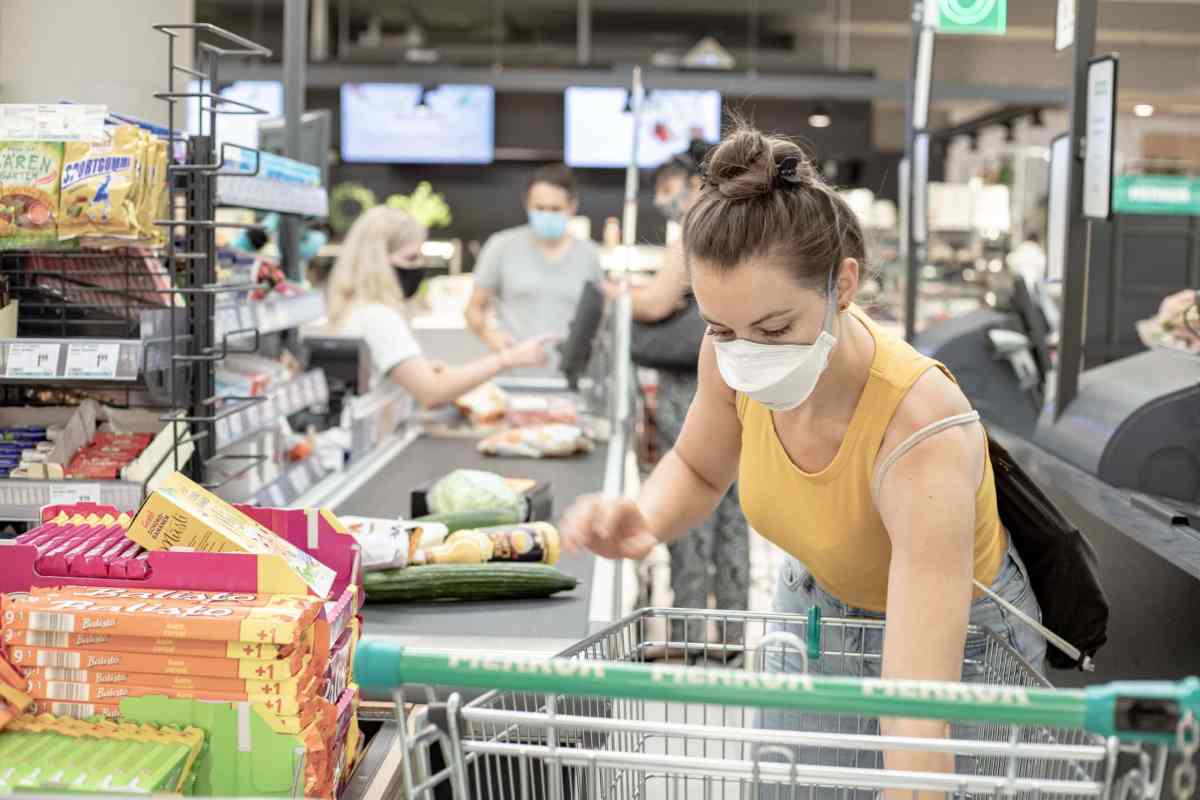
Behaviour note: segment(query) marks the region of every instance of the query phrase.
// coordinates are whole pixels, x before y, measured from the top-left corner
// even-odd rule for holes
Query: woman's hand
[[[558,339],[550,334],[529,339],[502,352],[501,357],[505,368],[532,367],[538,367],[545,366],[549,361],[548,346]]]
[[[614,498],[597,495],[585,495],[576,500],[566,513],[559,525],[565,548],[570,552],[586,549],[604,558],[641,560],[646,557],[659,542],[636,503],[628,498]]]

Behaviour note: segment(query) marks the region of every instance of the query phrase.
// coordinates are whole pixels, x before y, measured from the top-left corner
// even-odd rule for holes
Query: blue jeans
[[[863,677],[881,676],[884,615],[848,606],[819,586],[807,568],[789,556],[780,571],[774,602],[775,612],[805,615],[816,605],[824,618],[863,620],[864,625],[828,625],[822,628],[822,657],[809,663],[809,674]],[[1015,651],[1038,673],[1044,672],[1045,639],[986,595],[972,602],[970,625],[988,630]],[[764,709],[755,716],[757,728],[871,735],[879,734],[878,721],[873,718]],[[1021,677],[1019,668],[986,633],[969,633],[966,643],[962,679],[967,682],[1012,683]],[[1041,612],[1024,565],[1011,545],[991,589],[1034,619],[1041,620]],[[882,768],[879,751],[865,751],[799,748],[794,756],[797,763],[862,768]],[[794,649],[769,646],[763,655],[763,672],[800,672],[803,668],[802,657]],[[804,623],[771,623],[768,632],[787,631],[806,641]],[[791,787],[764,786],[758,796],[767,800],[790,798]],[[954,725],[954,737],[979,738],[987,736],[973,726]],[[777,754],[763,753],[761,761],[786,761]],[[974,772],[976,766],[959,762],[958,769]],[[810,797],[807,788],[795,797]],[[836,797],[857,797],[854,792]],[[813,797],[826,795],[818,790]]]

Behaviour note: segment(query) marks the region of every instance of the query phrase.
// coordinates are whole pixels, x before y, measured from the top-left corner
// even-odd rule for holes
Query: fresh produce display
[[[431,510],[435,513],[443,513],[469,511],[493,511],[500,512],[511,511],[516,517],[510,521],[520,521],[525,511],[525,502],[519,493],[501,476],[494,473],[478,470],[455,470],[436,483],[430,491],[428,501]],[[491,524],[502,524],[510,520],[502,520]]]
[[[548,424],[504,431],[488,437],[478,444],[479,453],[491,456],[532,458],[565,457],[592,451],[592,443],[580,428],[572,425],[558,424]]]
[[[579,580],[553,567],[542,564],[490,563],[482,564],[410,566],[402,569],[369,573],[363,579],[368,602],[415,602],[460,600],[471,601],[540,598],[576,588]]]

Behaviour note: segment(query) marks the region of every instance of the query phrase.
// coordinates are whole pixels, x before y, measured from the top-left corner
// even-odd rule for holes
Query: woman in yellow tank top
[[[847,648],[882,651],[881,674],[889,678],[948,680],[980,678],[963,666],[984,643],[966,640],[968,623],[994,630],[1040,670],[1046,643],[975,586],[986,587],[1036,619],[1040,613],[1026,574],[1000,522],[985,434],[968,401],[943,367],[877,327],[853,305],[865,264],[864,238],[856,217],[839,195],[822,180],[797,144],[741,126],[709,155],[702,194],[685,217],[683,242],[695,297],[709,328],[699,367],[699,389],[675,446],[648,478],[638,500],[584,497],[567,513],[562,526],[569,542],[610,558],[643,559],[658,543],[673,541],[710,513],[736,477],[743,509],[752,526],[788,553],[777,588],[776,609],[802,613],[815,604],[836,617],[887,617],[883,642],[841,642]],[[950,755],[898,751],[885,756],[888,768],[944,771],[953,767]],[[883,725],[892,736],[944,737],[944,723],[895,719]],[[763,718],[767,727],[794,727],[783,713]],[[794,669],[799,665],[777,658],[770,668]]]

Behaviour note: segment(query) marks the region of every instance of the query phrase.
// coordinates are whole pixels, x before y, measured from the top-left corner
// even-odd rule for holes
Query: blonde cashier
[[[787,552],[774,597],[776,611],[802,614],[814,606],[833,616],[886,620],[886,634],[845,632],[844,652],[882,652],[882,663],[866,658],[864,672],[894,679],[983,680],[975,668],[986,642],[967,633],[968,623],[992,630],[1041,670],[1045,641],[972,587],[974,578],[1036,619],[1041,614],[1023,565],[999,520],[992,468],[979,418],[944,367],[878,327],[853,304],[865,266],[864,238],[856,216],[793,142],[741,126],[708,157],[703,186],[683,223],[683,247],[694,293],[709,330],[701,351],[698,390],[677,441],[646,482],[637,501],[588,496],[569,509],[562,528],[568,546],[585,546],[603,557],[641,559],[656,545],[679,537],[712,512],[736,477],[743,511],[752,527]],[[889,769],[951,771],[954,757],[938,753],[890,752],[884,756]],[[942,738],[945,723],[916,720],[884,720],[885,734]],[[760,724],[773,728],[798,728],[798,714],[763,712]],[[777,653],[767,669],[798,670],[799,655]],[[820,659],[811,669],[837,668],[842,659]]]
[[[532,339],[463,365],[444,365],[425,358],[404,317],[405,296],[396,270],[417,265],[427,233],[424,227],[404,210],[378,206],[363,213],[350,228],[329,278],[326,289],[330,333],[365,339],[370,351],[377,379],[387,379],[401,386],[425,408],[447,404],[508,369],[540,366],[547,363],[546,338]]]

